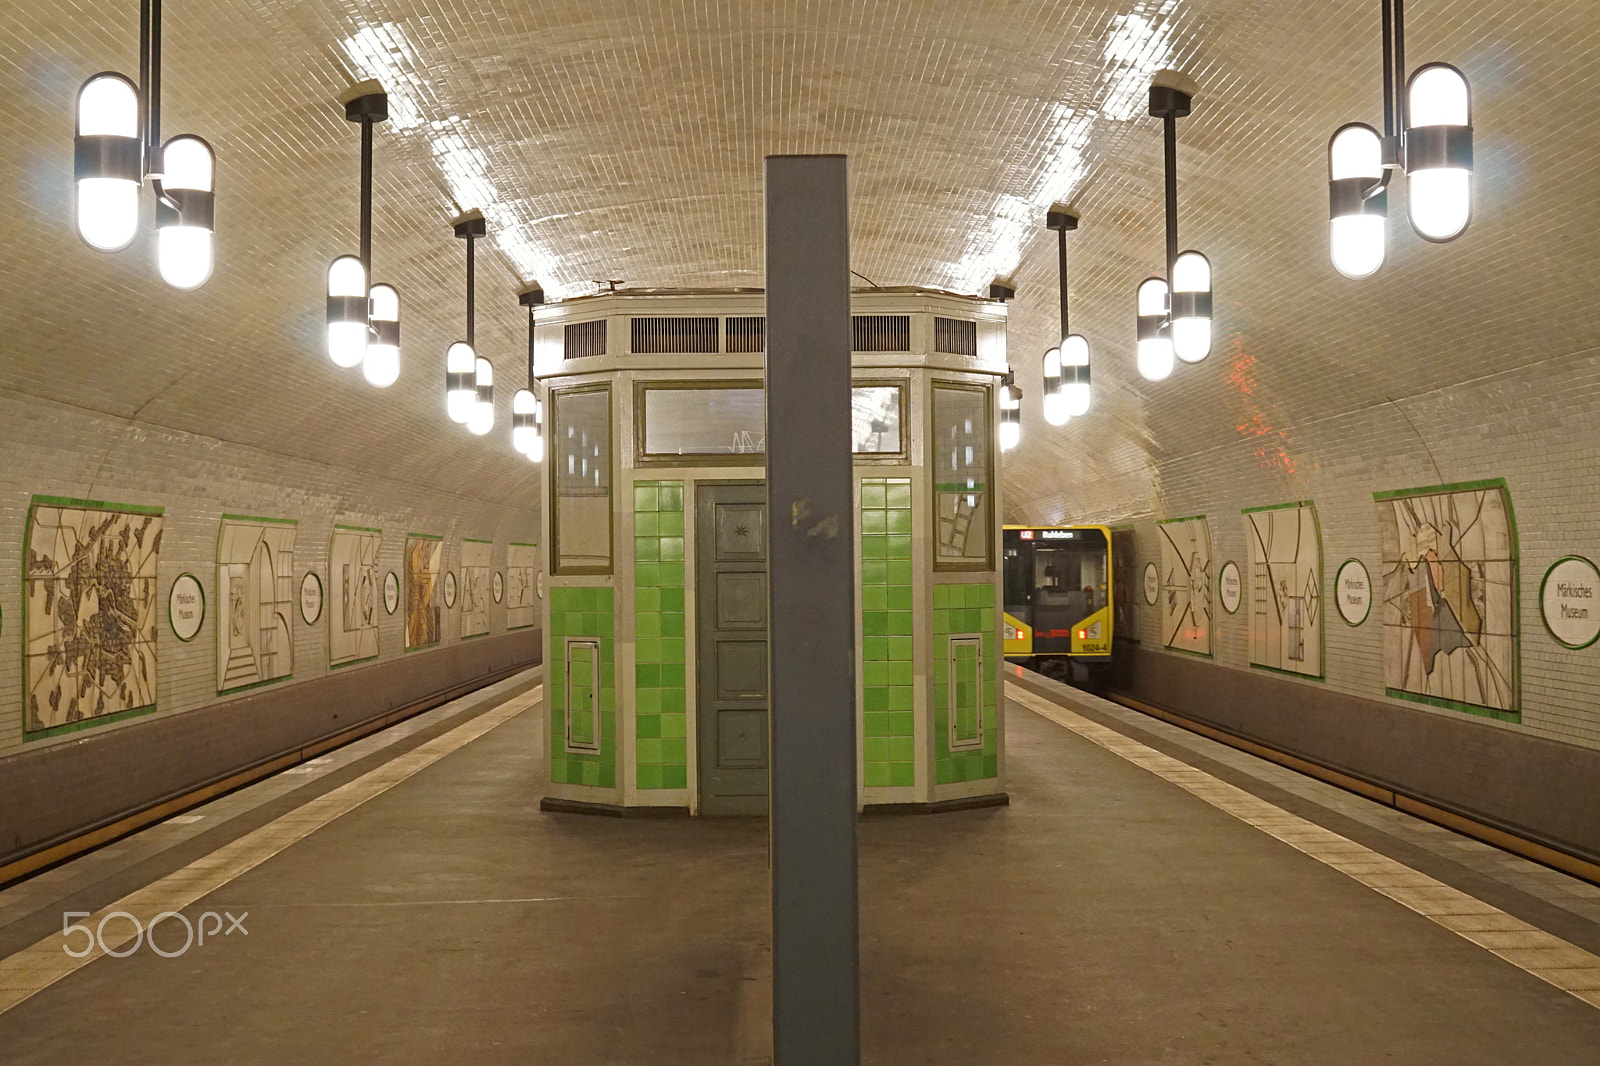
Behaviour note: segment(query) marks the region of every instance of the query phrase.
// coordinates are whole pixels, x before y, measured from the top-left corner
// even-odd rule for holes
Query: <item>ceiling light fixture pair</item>
[[[513,448],[536,464],[543,461],[545,452],[543,432],[543,404],[530,389],[520,389],[512,397],[512,442]],[[531,379],[535,340],[535,308],[544,303],[544,292],[536,285],[523,290],[518,297],[519,304],[528,308],[528,366]]]
[[[454,220],[452,226],[455,236],[466,241],[466,340],[452,343],[446,353],[446,413],[451,420],[464,425],[475,435],[483,436],[492,430],[494,422],[493,366],[489,360],[477,355],[475,347],[475,241],[486,235],[486,222],[481,212],[474,209]]]
[[[161,0],[140,0],[140,80],[138,84],[119,72],[101,72],[87,79],[77,93],[74,137],[75,219],[80,238],[98,251],[115,252],[128,248],[137,234],[140,216],[139,191],[147,178],[156,196],[157,262],[163,281],[180,290],[196,290],[210,278],[214,266],[215,154],[207,140],[187,133],[160,143]]]
[[[1446,63],[1428,63],[1405,77],[1404,0],[1381,0],[1384,113],[1384,134],[1359,121],[1341,126],[1329,140],[1330,258],[1336,270],[1346,278],[1361,279],[1378,272],[1386,255],[1387,190],[1394,170],[1403,170],[1407,177],[1408,214],[1413,231],[1435,244],[1451,241],[1462,234],[1472,218],[1473,138],[1470,87],[1461,71]],[[1401,83],[1406,88],[1398,97],[1394,88]]]
[[[1208,355],[1212,346],[1212,269],[1208,258],[1197,250],[1178,251],[1176,150],[1176,119],[1190,114],[1193,95],[1171,86],[1153,85],[1150,91],[1149,115],[1163,119],[1165,177],[1166,277],[1152,276],[1141,283],[1137,292],[1137,369],[1147,380],[1158,381],[1169,377],[1174,367],[1174,357],[1188,363],[1198,363]]]
[[[1091,402],[1089,345],[1083,336],[1070,333],[1068,283],[1066,253],[1066,232],[1078,228],[1079,218],[1058,204],[1047,213],[1046,226],[1057,233],[1059,298],[1060,302],[1060,343],[1046,352],[1044,358],[1043,414],[1051,426],[1060,426],[1088,411]]]
[[[332,361],[343,369],[360,365],[369,384],[383,388],[397,380],[400,368],[400,298],[397,290],[388,284],[370,284],[372,255],[372,183],[373,125],[388,118],[387,96],[376,81],[360,83],[341,99],[347,120],[361,125],[360,200],[360,256],[343,255],[333,261],[327,273],[327,351]]]

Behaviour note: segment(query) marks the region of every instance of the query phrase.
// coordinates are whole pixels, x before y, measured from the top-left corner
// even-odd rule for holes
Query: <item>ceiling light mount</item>
[[[1046,213],[1046,227],[1057,234],[1060,329],[1060,346],[1046,353],[1046,378],[1043,402],[1046,420],[1052,425],[1063,425],[1072,418],[1086,414],[1091,402],[1089,345],[1085,337],[1070,332],[1069,297],[1066,245],[1066,233],[1078,230],[1080,217],[1062,205],[1054,205]]]
[[[492,428],[494,419],[493,368],[490,361],[477,355],[475,328],[475,243],[487,235],[486,221],[480,210],[471,210],[454,219],[451,224],[454,235],[466,242],[466,340],[451,345],[446,354],[446,409],[451,420],[464,424],[476,435],[486,434]]]
[[[378,81],[363,81],[339,97],[346,119],[361,126],[359,198],[359,256],[341,255],[329,267],[326,304],[327,348],[330,359],[341,368],[362,367],[363,375],[374,387],[386,387],[398,379],[400,367],[400,295],[394,286],[372,282],[373,126],[388,118],[387,97]]]

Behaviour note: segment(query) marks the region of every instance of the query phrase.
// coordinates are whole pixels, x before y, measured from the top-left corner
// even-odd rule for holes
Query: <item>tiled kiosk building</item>
[[[549,441],[544,516],[549,573],[545,610],[551,808],[718,814],[763,814],[767,801],[767,630],[763,294],[757,291],[621,291],[560,302],[536,310],[532,359]],[[998,584],[1000,510],[995,497],[997,384],[1007,368],[1004,304],[917,289],[871,289],[853,294],[853,418],[858,598],[857,661],[859,803],[929,810],[1004,802]]]

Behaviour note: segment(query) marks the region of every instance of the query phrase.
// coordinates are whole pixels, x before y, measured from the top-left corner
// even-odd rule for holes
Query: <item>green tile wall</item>
[[[871,478],[861,480],[863,685],[864,784],[868,787],[915,785],[913,622],[911,532],[911,482],[902,478]]]
[[[634,557],[636,657],[635,661],[637,788],[687,788],[686,687],[683,482],[679,481],[650,481],[634,483]]]
[[[607,788],[615,788],[616,730],[616,703],[614,645],[614,594],[609,587],[554,587],[550,589],[550,627],[551,661],[547,677],[550,719],[551,782]],[[574,638],[591,640],[600,644],[601,684],[599,715],[600,751],[596,753],[571,751],[566,747],[566,725],[571,701],[566,690],[567,640]],[[593,729],[591,722],[574,720],[577,736]],[[581,704],[589,702],[581,692],[577,694],[578,714],[585,714]]]
[[[934,680],[935,782],[945,784],[998,777],[997,715],[995,688],[998,666],[995,643],[996,591],[992,582],[934,585],[933,590],[935,647]],[[982,749],[950,750],[952,694],[949,685],[953,635],[981,635],[982,653],[977,687],[983,737]],[[971,723],[956,722],[958,732],[970,732]]]

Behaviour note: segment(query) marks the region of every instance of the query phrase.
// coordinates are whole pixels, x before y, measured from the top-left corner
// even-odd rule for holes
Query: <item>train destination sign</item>
[[[1583,557],[1571,556],[1558,561],[1547,571],[1541,589],[1541,606],[1545,624],[1557,642],[1568,648],[1587,648],[1600,638],[1600,572],[1592,562]]]

